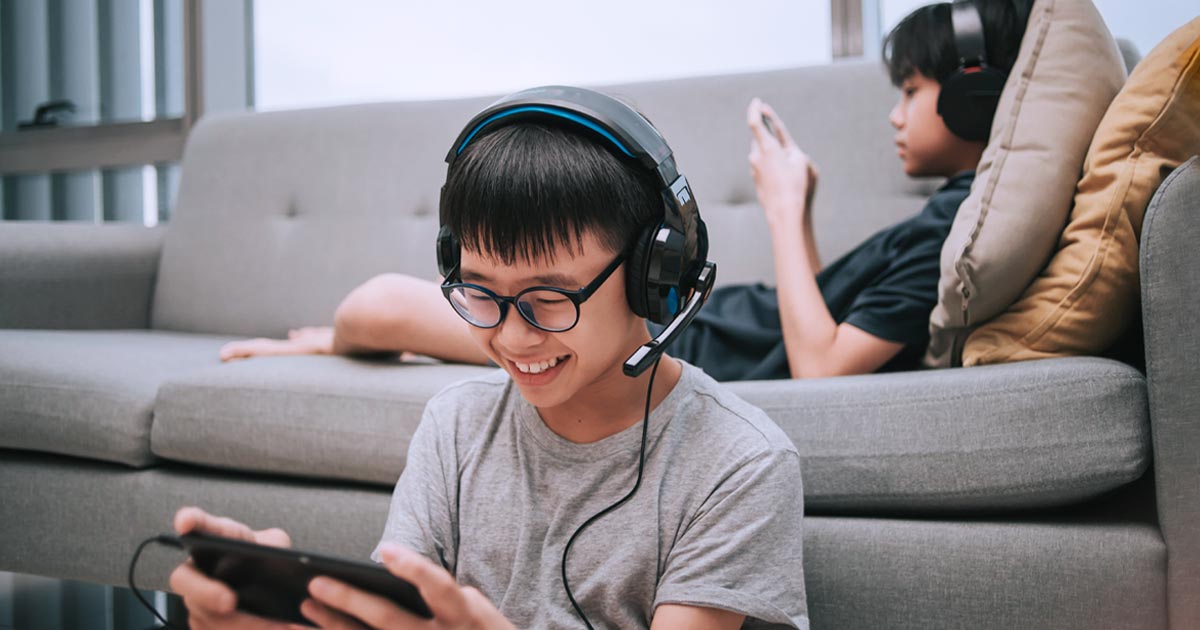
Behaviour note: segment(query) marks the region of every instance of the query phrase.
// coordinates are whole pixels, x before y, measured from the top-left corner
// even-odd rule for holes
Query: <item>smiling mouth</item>
[[[548,370],[554,367],[560,363],[568,359],[571,355],[564,355],[559,357],[554,357],[550,359],[534,363],[524,363],[513,361],[512,362],[522,374],[539,374]]]

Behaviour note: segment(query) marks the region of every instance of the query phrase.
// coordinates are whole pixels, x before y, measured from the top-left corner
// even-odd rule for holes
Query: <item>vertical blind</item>
[[[61,112],[59,125],[80,126],[181,117],[183,113],[183,0],[7,0],[0,3],[0,132],[21,134],[20,124],[32,121],[38,106],[55,101],[70,101],[75,112]],[[0,184],[0,220],[117,221],[155,224],[167,217],[179,177],[177,164],[156,164],[108,169],[5,176]]]

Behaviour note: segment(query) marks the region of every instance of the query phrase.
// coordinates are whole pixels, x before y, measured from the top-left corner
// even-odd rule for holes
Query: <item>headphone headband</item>
[[[987,65],[985,39],[982,21],[978,9],[972,0],[959,0],[952,4],[951,20],[960,69]]]
[[[671,149],[659,132],[642,116],[632,108],[612,97],[592,90],[569,86],[542,86],[521,91],[501,98],[476,115],[463,129],[446,156],[446,164],[453,164],[459,154],[476,138],[501,125],[527,118],[556,117],[577,124],[601,136],[625,156],[635,160],[644,167],[656,173],[664,187],[671,186],[679,176]]]
[[[958,65],[957,70],[942,82],[937,109],[950,131],[961,138],[971,141],[988,141],[994,116],[1008,73],[988,65],[982,16],[973,0],[958,0],[951,5],[951,25]]]

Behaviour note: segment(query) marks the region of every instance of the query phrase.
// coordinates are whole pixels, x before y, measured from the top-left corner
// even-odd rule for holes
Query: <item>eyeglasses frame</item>
[[[622,252],[588,284],[577,290],[569,290],[558,287],[541,285],[526,288],[512,296],[502,296],[487,288],[477,284],[461,282],[450,282],[449,277],[458,277],[457,268],[441,285],[442,293],[456,313],[471,325],[483,329],[497,328],[505,320],[509,306],[513,305],[515,309],[526,322],[540,330],[553,333],[567,332],[577,326],[581,316],[581,305],[589,299],[608,279],[627,258],[627,252]],[[536,291],[550,291],[563,296],[574,304],[576,314],[574,322],[568,327],[556,330],[547,328],[531,320],[521,308],[515,306],[521,296]],[[500,314],[496,323],[488,327],[472,321],[455,307],[450,292],[461,288],[469,288],[482,292],[499,305]]]

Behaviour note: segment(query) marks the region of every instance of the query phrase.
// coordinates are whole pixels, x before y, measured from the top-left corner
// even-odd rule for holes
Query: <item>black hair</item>
[[[486,254],[510,265],[518,259],[528,262],[551,255],[560,244],[573,256],[585,231],[591,230],[603,245],[615,251],[625,251],[646,226],[661,219],[662,205],[659,187],[651,173],[616,155],[614,146],[584,130],[552,123],[522,121],[509,124],[472,141],[449,169],[443,194],[440,221],[457,235],[464,250]]]
[[[944,2],[920,7],[901,20],[884,39],[882,55],[893,84],[898,87],[917,72],[941,84],[960,67],[951,19],[951,4]],[[987,62],[992,67],[1009,72],[1016,60],[1033,0],[974,0],[983,25]]]

